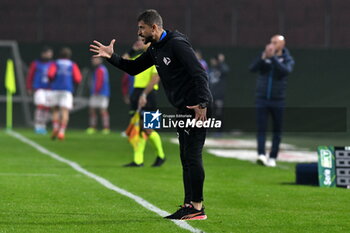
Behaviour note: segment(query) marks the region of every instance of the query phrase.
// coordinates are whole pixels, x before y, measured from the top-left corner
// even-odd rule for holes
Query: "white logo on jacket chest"
[[[168,57],[164,57],[163,60],[163,62],[167,65],[169,65],[171,61],[172,60]]]

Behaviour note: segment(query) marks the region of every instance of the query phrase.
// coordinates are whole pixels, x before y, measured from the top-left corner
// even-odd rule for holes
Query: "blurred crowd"
[[[293,71],[294,61],[285,45],[285,38],[280,35],[274,35],[261,54],[254,59],[250,67],[250,71],[258,73],[256,89],[256,114],[258,163],[269,166],[276,166],[275,160],[277,157],[281,140],[287,81],[287,75]],[[52,48],[44,47],[40,53],[40,57],[31,63],[27,77],[27,89],[29,94],[33,96],[35,107],[34,120],[35,132],[39,134],[47,134],[46,126],[51,120],[53,128],[51,138],[61,140],[65,139],[65,133],[69,120],[69,113],[73,106],[73,94],[76,87],[82,80],[82,76],[78,64],[71,60],[72,52],[70,48],[65,47],[60,50],[57,59],[53,60],[54,52]],[[109,101],[110,94],[109,73],[101,57],[92,57],[91,62],[92,71],[90,76],[89,125],[86,132],[91,135],[97,132],[98,124],[99,116],[102,124],[102,134],[110,134]],[[124,73],[121,79],[122,85],[121,92],[125,103],[130,106],[130,119],[139,111],[157,111],[157,94],[160,80],[156,67],[154,66],[135,76]],[[206,61],[201,51],[195,49],[195,54],[200,64],[207,74],[209,86],[213,99],[211,106],[211,117],[219,120],[223,120],[225,101],[226,83],[230,74],[230,68],[226,62],[225,54],[220,52]],[[161,165],[165,160],[160,137],[156,131],[144,129],[144,138],[152,140],[155,146],[157,156],[154,165]],[[124,59],[137,59],[149,46],[139,38],[123,56]],[[268,160],[265,151],[266,134],[269,116],[272,118],[273,133],[271,153]],[[144,147],[134,151],[134,161],[128,165],[142,165]],[[220,130],[213,136],[221,136]]]

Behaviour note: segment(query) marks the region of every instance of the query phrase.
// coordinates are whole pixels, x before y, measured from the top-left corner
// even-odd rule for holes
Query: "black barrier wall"
[[[348,96],[350,83],[349,73],[350,63],[350,49],[289,49],[296,62],[294,72],[289,76],[287,92],[287,107],[297,108],[300,107],[311,107],[327,108],[331,107],[350,108],[350,101]],[[255,49],[247,48],[208,47],[200,49],[208,63],[210,57],[222,51],[226,56],[226,61],[230,67],[231,71],[226,82],[226,88],[225,107],[231,108],[244,107],[253,107],[255,98],[255,88],[256,74],[250,73],[248,67],[251,61],[261,52],[262,48]],[[124,129],[128,121],[128,107],[122,102],[121,87],[121,80],[122,72],[107,64],[110,74],[111,91],[112,95],[110,104],[111,122],[111,128],[120,130]],[[90,54],[87,43],[81,44],[69,44],[73,51],[73,58],[81,68],[90,67]],[[38,56],[42,44],[26,44],[24,43],[19,45],[22,58],[27,65]],[[69,128],[86,128],[88,123],[88,111],[85,109],[72,114]],[[24,123],[20,106],[15,103],[14,110],[14,127],[21,127]],[[0,59],[0,94],[4,96],[5,92],[3,83],[6,59]],[[158,96],[158,101],[160,108],[169,106],[161,86]],[[0,113],[0,127],[5,127],[5,105],[1,102]],[[117,44],[116,51],[120,53],[127,52],[128,46],[121,46]],[[56,53],[63,44],[49,44],[54,48]],[[6,57],[7,52],[0,50],[2,57]],[[252,117],[252,124],[255,124],[254,117]],[[350,116],[346,116],[348,123]],[[316,115],[314,120],[317,121]]]

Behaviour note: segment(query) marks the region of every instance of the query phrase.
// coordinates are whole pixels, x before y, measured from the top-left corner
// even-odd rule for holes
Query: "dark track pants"
[[[202,151],[206,136],[206,129],[202,128],[177,128],[177,130],[180,148],[180,154],[183,171],[183,178],[184,188],[185,194],[184,203],[197,202],[203,201],[203,187],[205,175],[203,166],[202,157]]]
[[[281,141],[282,133],[282,125],[283,121],[284,105],[285,107],[284,101],[268,100],[262,100],[258,99],[256,102],[256,109],[257,131],[258,154],[265,154],[266,133],[268,126],[268,120],[270,115],[272,119],[272,131],[273,135],[272,140],[272,146],[270,154],[270,158],[277,158]]]

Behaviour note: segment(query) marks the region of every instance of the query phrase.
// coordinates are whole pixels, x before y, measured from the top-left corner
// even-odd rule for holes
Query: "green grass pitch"
[[[33,148],[8,135],[0,130],[0,233],[63,232],[188,232],[171,222],[144,208],[129,198],[107,189],[100,184],[67,166],[39,152]],[[295,164],[284,163],[282,168],[269,168],[261,167],[249,162],[217,157],[204,152],[204,162],[206,171],[205,192],[205,202],[208,219],[204,221],[193,221],[188,224],[207,232],[345,232],[350,230],[350,190],[337,188],[330,189],[307,186],[298,186],[293,184],[295,180]],[[31,130],[17,130],[23,135],[65,158],[76,162],[86,169],[108,180],[117,186],[141,197],[163,210],[173,212],[182,201],[183,195],[180,160],[178,153],[178,146],[168,141],[174,134],[163,135],[167,161],[162,168],[150,168],[155,158],[152,148],[148,146],[145,155],[145,168],[123,168],[122,165],[131,161],[131,148],[125,139],[115,133],[106,136],[98,134],[92,136],[86,135],[81,131],[68,130],[66,142],[50,141],[47,136],[34,135]],[[319,138],[317,143],[310,137],[301,138],[289,135],[284,141],[311,148],[315,145],[338,142],[342,144],[350,140],[329,142],[326,138]]]

